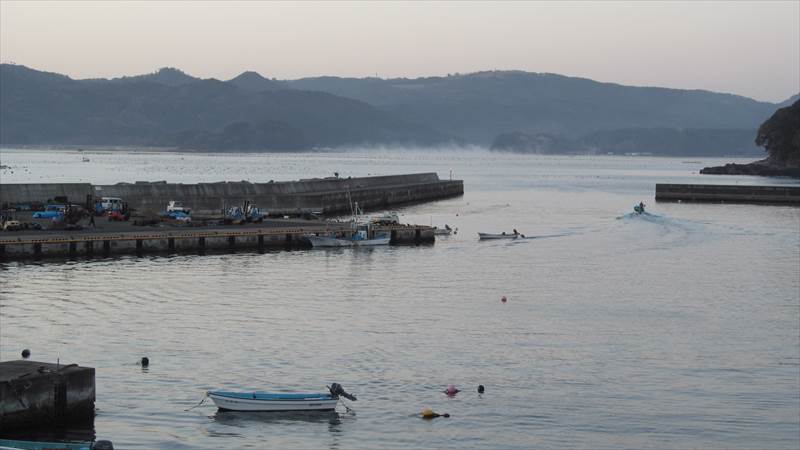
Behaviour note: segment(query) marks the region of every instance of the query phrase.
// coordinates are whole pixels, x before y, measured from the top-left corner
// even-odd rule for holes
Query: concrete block
[[[0,431],[28,427],[39,427],[43,425],[88,422],[92,421],[94,416],[95,388],[95,368],[83,367],[74,364],[64,365],[31,361],[20,360],[0,362]]]

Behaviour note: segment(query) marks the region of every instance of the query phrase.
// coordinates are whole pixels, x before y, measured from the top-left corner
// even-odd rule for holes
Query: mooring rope
[[[184,410],[184,411],[188,411],[193,409],[203,404],[206,400],[208,398],[207,395],[203,397],[200,402],[192,407],[189,408]]]

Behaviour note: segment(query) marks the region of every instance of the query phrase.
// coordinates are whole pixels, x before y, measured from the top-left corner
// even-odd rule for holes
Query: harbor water
[[[1,150],[2,183],[155,181],[186,182],[285,180],[340,175],[344,177],[437,171],[442,178],[464,179],[464,197],[399,208],[401,222],[457,227],[457,235],[437,238],[435,245],[137,257],[32,263],[8,262],[0,265],[0,360],[18,359],[21,349],[30,348],[32,360],[80,364],[96,368],[97,400],[94,433],[120,449],[216,449],[581,448],[692,449],[697,448],[786,449],[800,446],[800,207],[654,202],[655,183],[792,184],[792,180],[698,175],[699,169],[731,160],[606,156],[524,156],[471,151],[402,152],[389,149],[315,154],[207,154],[94,151]],[[207,390],[316,391],[336,381],[359,398],[334,414],[252,414],[219,412],[208,402],[194,408]],[[498,233],[516,228],[526,239],[479,241],[477,232]],[[425,406],[452,417],[425,421],[418,414]],[[452,398],[442,393],[449,383],[463,390]],[[641,200],[649,213],[630,214]],[[151,360],[147,370],[137,364],[143,355]]]

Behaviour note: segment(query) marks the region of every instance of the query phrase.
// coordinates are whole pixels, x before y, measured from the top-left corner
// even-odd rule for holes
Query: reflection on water
[[[249,422],[255,422],[269,424],[291,422],[326,423],[330,425],[330,431],[337,431],[342,422],[339,412],[333,411],[305,412],[298,411],[292,412],[251,412],[229,411],[218,410],[215,414],[211,416],[217,423],[233,427],[242,427],[249,426]],[[356,417],[352,413],[350,417]]]
[[[93,422],[85,422],[83,423],[74,423],[66,425],[43,425],[39,427],[24,429],[3,429],[0,433],[0,439],[5,439],[27,441],[50,442],[93,442],[96,436]]]

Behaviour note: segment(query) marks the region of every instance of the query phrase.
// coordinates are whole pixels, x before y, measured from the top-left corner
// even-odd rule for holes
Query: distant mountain
[[[130,76],[113,79],[110,81],[125,81],[129,82],[142,81],[148,81],[169,86],[177,86],[200,80],[199,79],[191,76],[176,68],[164,67],[153,73],[135,76]]]
[[[800,100],[800,94],[797,94],[775,105],[780,108],[781,108],[793,105],[794,104],[799,100]]]
[[[265,78],[256,72],[251,71],[247,71],[228,81],[231,84],[248,91],[259,92],[267,90],[271,90],[288,89],[288,86],[282,82]]]
[[[0,144],[73,144],[174,146],[184,148],[227,150],[287,150],[369,144],[438,145],[450,138],[426,126],[403,120],[360,101],[325,93],[294,90],[269,90],[256,92],[214,79],[200,80],[171,69],[163,69],[151,75],[110,80],[76,80],[19,66],[4,64],[0,66]]]
[[[444,133],[464,138],[467,142],[486,145],[500,134],[516,131],[532,134],[543,133],[574,138],[593,131],[636,128],[753,129],[771,114],[776,105],[739,96],[705,91],[626,86],[552,74],[514,71],[496,71],[453,76],[410,79],[347,78],[325,77],[301,79],[287,83],[294,88],[323,91],[364,101],[400,117],[420,121]]]
[[[392,144],[430,146],[456,142],[516,151],[740,155],[758,153],[752,139],[753,130],[776,110],[776,105],[739,96],[705,91],[626,86],[552,74],[515,71],[497,71],[439,77],[400,79],[319,77],[285,81],[266,78],[255,72],[245,72],[230,80],[200,79],[173,68],[163,68],[150,74],[112,79],[75,80],[62,75],[39,71],[22,66],[0,64],[0,144],[89,144],[169,146],[198,149],[289,150],[353,145]]]

